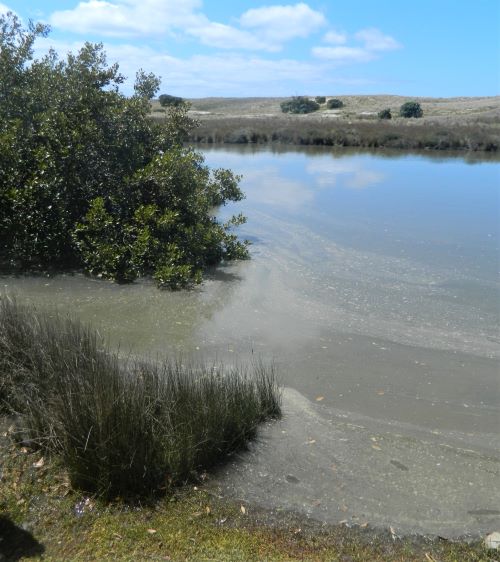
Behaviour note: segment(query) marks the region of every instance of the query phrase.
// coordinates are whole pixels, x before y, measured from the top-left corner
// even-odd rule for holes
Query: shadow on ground
[[[14,562],[26,557],[33,557],[41,555],[45,550],[43,546],[35,539],[31,533],[14,524],[8,517],[0,514],[0,562]]]

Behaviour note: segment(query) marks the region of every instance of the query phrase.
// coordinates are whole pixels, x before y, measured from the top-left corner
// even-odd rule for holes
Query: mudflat
[[[357,526],[389,527],[395,535],[421,534],[451,538],[484,534],[500,527],[500,492],[498,484],[500,476],[499,436],[485,433],[472,436],[458,431],[433,431],[408,424],[380,420],[327,407],[312,402],[296,391],[286,388],[284,395],[285,415],[282,422],[267,425],[260,433],[260,439],[212,479],[209,485],[220,495],[259,505],[280,512],[291,510],[319,521]]]

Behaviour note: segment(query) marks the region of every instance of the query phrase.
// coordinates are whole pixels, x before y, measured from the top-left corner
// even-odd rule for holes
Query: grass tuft
[[[225,369],[221,366],[187,365],[173,361],[161,363],[130,361],[124,365],[115,353],[111,352],[94,329],[73,320],[43,313],[5,297],[0,300],[0,400],[4,411],[17,415],[20,440],[59,456],[68,470],[72,486],[109,497],[143,495],[164,491],[193,477],[201,470],[221,461],[230,453],[242,447],[255,436],[258,424],[267,419],[280,417],[280,394],[273,369],[257,363],[253,372],[237,367]]]

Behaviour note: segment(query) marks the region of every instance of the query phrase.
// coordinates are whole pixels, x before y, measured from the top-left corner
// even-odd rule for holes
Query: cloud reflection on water
[[[291,179],[280,173],[280,168],[272,166],[266,166],[265,168],[257,169],[249,169],[243,171],[243,189],[246,193],[249,202],[253,203],[277,206],[290,212],[296,212],[306,204],[312,202],[314,198],[314,191],[308,183]]]
[[[289,212],[297,212],[306,205],[313,203],[318,191],[334,187],[339,187],[353,189],[364,189],[382,183],[386,176],[381,172],[365,168],[366,163],[361,161],[347,161],[328,158],[316,158],[307,163],[302,169],[302,181],[291,176],[286,167],[280,167],[268,164],[260,168],[255,167],[237,170],[244,176],[242,186],[247,195],[249,203],[270,205],[279,207]]]
[[[310,176],[314,177],[317,185],[322,188],[331,187],[345,187],[355,189],[364,189],[381,183],[387,177],[382,172],[366,169],[362,161],[351,159],[347,160],[343,159],[321,158],[317,158],[309,161],[305,169]]]

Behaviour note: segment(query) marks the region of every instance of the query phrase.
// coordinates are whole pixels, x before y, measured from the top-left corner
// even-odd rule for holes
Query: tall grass
[[[225,116],[201,119],[199,127],[191,132],[190,141],[204,143],[277,143],[303,145],[413,149],[458,150],[498,152],[500,145],[500,129],[497,124],[469,123],[460,124],[422,119],[415,120],[405,119],[384,120],[360,119],[350,122],[343,119],[321,119],[308,116],[288,116],[258,117],[241,117]]]
[[[159,363],[130,361],[124,366],[115,353],[110,352],[96,331],[76,321],[43,313],[5,297],[0,299],[0,398],[4,408],[18,414],[24,438],[46,451],[60,455],[68,470],[73,486],[108,496],[147,494],[167,489],[192,477],[200,470],[220,461],[255,436],[258,424],[266,419],[280,416],[280,395],[273,368],[256,365],[252,373],[240,368],[225,369],[221,366],[186,366],[178,362]]]

